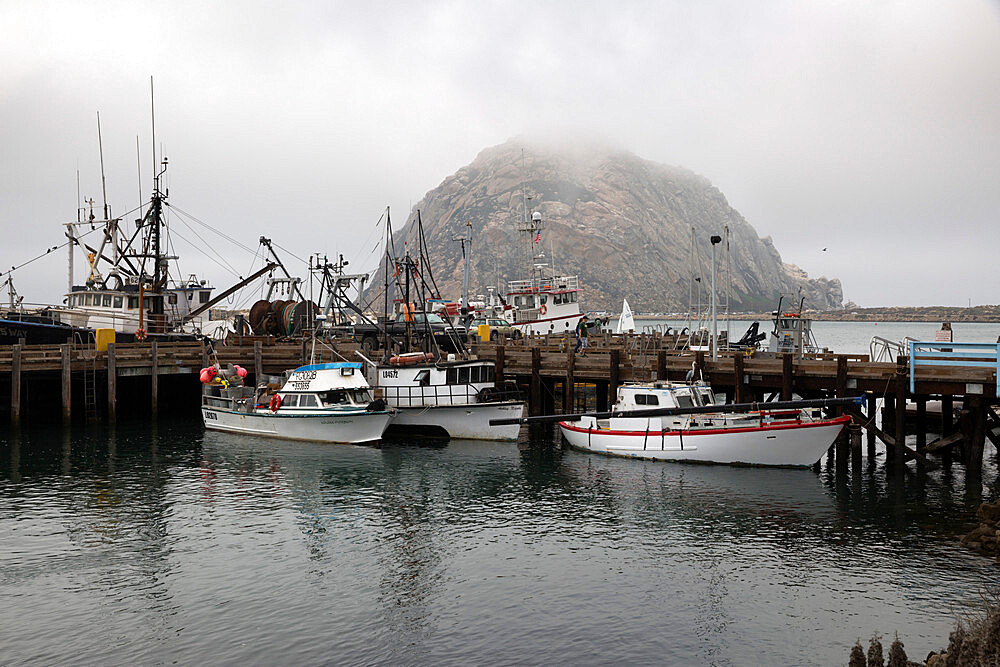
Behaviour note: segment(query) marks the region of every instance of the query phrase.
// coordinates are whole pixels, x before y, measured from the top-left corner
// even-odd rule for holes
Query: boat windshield
[[[347,392],[343,390],[331,390],[321,394],[321,398],[324,405],[337,405],[347,403]]]
[[[694,402],[691,395],[686,392],[676,392],[674,394],[678,407],[686,408],[690,407],[694,407]]]

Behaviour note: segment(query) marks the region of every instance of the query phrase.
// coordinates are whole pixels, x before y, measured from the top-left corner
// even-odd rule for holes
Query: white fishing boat
[[[370,388],[358,362],[335,362],[302,366],[291,371],[282,386],[275,392],[269,392],[265,385],[256,389],[244,386],[237,370],[231,368],[221,371],[214,377],[203,374],[202,381],[210,380],[203,387],[202,414],[206,429],[290,439],[337,443],[366,443],[379,441],[394,412],[386,408],[384,401],[372,399]]]
[[[579,300],[581,289],[577,275],[558,275],[551,257],[546,257],[541,242],[541,234],[544,229],[544,223],[541,213],[537,211],[517,226],[530,261],[528,278],[509,282],[502,315],[523,334],[538,334],[572,332],[583,314]]]
[[[711,407],[718,405],[710,387],[704,383],[689,384],[665,382],[624,385],[620,387],[611,418],[601,419],[591,416],[581,416],[578,421],[561,421],[559,425],[565,439],[574,448],[601,454],[657,460],[787,467],[809,467],[819,460],[832,444],[850,417],[846,416],[824,419],[820,411],[797,408],[735,412],[711,411]],[[649,416],[634,413],[665,408],[689,409],[698,413]]]
[[[395,410],[388,433],[483,440],[517,440],[520,425],[490,426],[490,420],[504,418],[519,419],[524,413],[524,402],[518,399],[517,392],[495,387],[495,363],[489,360],[460,360],[433,362],[433,354],[420,352],[391,357],[388,364],[371,365],[374,372],[373,383],[380,391],[388,406]]]

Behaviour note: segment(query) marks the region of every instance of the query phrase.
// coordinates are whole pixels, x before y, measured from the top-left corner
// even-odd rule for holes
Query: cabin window
[[[575,291],[570,293],[570,298],[572,303],[576,303],[578,300],[578,295]]]
[[[352,398],[354,402],[359,404],[366,405],[372,401],[370,394],[367,390],[354,390]]]
[[[340,390],[327,391],[322,402],[329,405],[334,405],[344,403],[346,399],[346,395],[344,391]]]
[[[470,367],[462,367],[458,369],[458,384],[468,384],[470,381]]]
[[[128,298],[128,308],[133,310],[138,308],[138,304],[139,300],[138,297],[130,296]]]
[[[102,299],[103,303],[103,306],[107,307],[111,307],[112,303],[112,296],[109,294],[105,294]]]
[[[694,403],[691,396],[687,394],[675,394],[675,396],[678,406],[684,408],[690,407],[694,407]]]
[[[209,298],[210,292],[206,291],[201,291],[199,294],[199,302],[203,304],[208,302]]]
[[[544,294],[539,297],[540,298],[540,302],[542,305],[546,305],[547,301],[547,295],[544,295]]]
[[[285,394],[282,401],[282,407],[297,407],[298,405],[299,396],[296,394]]]
[[[563,303],[563,299],[561,294],[554,294],[553,297],[553,304],[556,305],[560,305]]]
[[[458,383],[458,369],[453,367],[447,369],[446,376],[446,383],[450,385],[454,385]]]
[[[176,304],[178,299],[176,294],[169,294],[168,297],[168,301],[171,305]]]
[[[713,405],[715,401],[711,390],[706,389],[700,391],[703,406],[704,405]]]
[[[430,369],[425,369],[418,372],[414,378],[418,385],[422,387],[429,386],[430,382]]]
[[[120,309],[122,307],[123,303],[123,297],[121,296],[114,296],[113,301],[113,307],[116,308]]]
[[[658,396],[649,394],[635,394],[635,401],[637,405],[659,405]]]
[[[318,407],[316,396],[311,394],[306,394],[299,397],[299,407]]]

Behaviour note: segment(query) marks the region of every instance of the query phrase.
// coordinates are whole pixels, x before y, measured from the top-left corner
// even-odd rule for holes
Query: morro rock
[[[770,310],[776,307],[779,293],[805,295],[805,307],[821,310],[840,308],[844,296],[838,279],[811,279],[798,267],[784,263],[769,237],[761,238],[709,180],[686,170],[645,160],[627,152],[592,147],[571,149],[544,148],[514,140],[482,151],[475,160],[444,180],[414,207],[420,210],[436,280],[444,296],[456,299],[461,291],[463,269],[461,247],[454,239],[467,234],[470,220],[472,241],[470,294],[483,294],[486,286],[525,277],[529,255],[515,227],[527,210],[541,212],[547,226],[534,248],[553,260],[559,273],[580,275],[585,310],[618,310],[626,297],[635,311],[676,312],[687,310],[693,286],[703,285],[701,301],[706,302],[710,278],[711,236],[729,229],[733,311]],[[717,247],[717,287],[722,301],[728,286],[725,244]],[[395,240],[414,237],[415,212]]]

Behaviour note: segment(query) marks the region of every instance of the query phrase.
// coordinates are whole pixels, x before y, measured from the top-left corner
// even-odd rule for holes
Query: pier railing
[[[908,345],[909,353],[909,368],[910,392],[915,392],[915,371],[917,367],[938,367],[989,368],[995,371],[997,394],[1000,394],[1000,343],[977,343],[927,342],[910,341]]]

